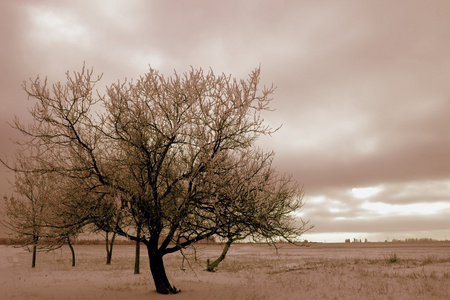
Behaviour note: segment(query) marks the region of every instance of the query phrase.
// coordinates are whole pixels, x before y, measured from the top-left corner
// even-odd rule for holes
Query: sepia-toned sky
[[[389,0],[371,1],[349,0],[297,1],[221,1],[201,0],[147,1],[91,0],[73,1],[45,0],[6,0],[0,2],[0,157],[11,156],[14,144],[9,140],[17,135],[7,124],[16,115],[26,122],[28,109],[31,103],[21,89],[22,80],[38,75],[47,76],[51,82],[64,79],[65,71],[79,71],[84,62],[98,73],[104,74],[100,87],[125,78],[135,78],[145,73],[150,65],[169,76],[174,70],[182,73],[191,67],[213,68],[214,72],[243,77],[260,65],[262,69],[261,85],[277,85],[272,106],[276,111],[265,114],[265,120],[274,126],[284,125],[277,133],[260,141],[262,147],[275,150],[277,170],[292,174],[304,187],[306,204],[300,215],[316,226],[305,238],[313,241],[342,242],[347,238],[367,238],[371,241],[429,237],[439,239],[450,239],[450,1]],[[0,194],[10,194],[10,174],[0,165]]]

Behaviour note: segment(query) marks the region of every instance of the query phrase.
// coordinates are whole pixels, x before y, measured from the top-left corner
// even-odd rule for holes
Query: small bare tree
[[[272,243],[280,240],[295,243],[302,234],[312,228],[307,222],[295,217],[294,213],[300,209],[304,204],[302,200],[303,195],[302,188],[288,176],[280,176],[272,166],[272,162],[274,153],[266,153],[256,149],[249,152],[244,152],[224,161],[223,168],[217,168],[214,174],[208,176],[204,180],[215,187],[207,189],[213,192],[212,196],[216,199],[216,215],[220,216],[220,225],[215,235],[226,242],[221,254],[215,261],[207,260],[207,271],[213,271],[225,257],[232,243],[239,240],[250,239]]]
[[[47,200],[49,189],[44,176],[34,176],[31,174],[16,174],[15,179],[15,188],[16,196],[4,197],[6,205],[5,213],[7,217],[2,221],[7,227],[14,232],[16,236],[21,242],[22,246],[32,252],[32,268],[36,267],[36,257],[38,248],[41,248],[39,243],[40,239],[45,237],[47,234],[44,227],[45,223],[44,219],[48,209]],[[31,245],[31,249],[27,248]]]
[[[16,194],[9,197],[5,196],[6,209],[5,211],[6,217],[3,222],[16,236],[21,242],[22,246],[28,248],[32,253],[32,267],[34,268],[36,264],[37,250],[49,251],[57,249],[67,243],[72,252],[72,266],[75,266],[75,255],[73,247],[70,240],[80,232],[71,226],[60,225],[66,221],[61,218],[58,219],[58,226],[55,226],[55,208],[57,207],[52,199],[55,195],[55,176],[49,173],[16,173],[14,185]],[[32,246],[31,250],[28,246]],[[25,162],[21,161],[22,165]]]
[[[117,234],[114,230],[114,228],[118,227],[120,223],[124,221],[120,212],[120,210],[117,210],[114,205],[110,205],[109,208],[102,206],[100,211],[95,214],[94,221],[91,227],[90,226],[90,231],[94,233],[99,233],[104,236],[105,240],[106,256],[106,264],[111,264],[114,244]],[[111,195],[105,194],[103,197],[107,197],[116,196],[113,194]]]

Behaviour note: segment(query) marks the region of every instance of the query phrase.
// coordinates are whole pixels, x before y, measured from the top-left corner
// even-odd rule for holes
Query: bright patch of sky
[[[352,191],[352,195],[356,198],[360,198],[360,199],[364,198],[368,198],[375,195],[379,193],[382,189],[381,187],[367,187],[363,188],[352,188],[351,193]]]
[[[450,203],[443,202],[425,203],[403,204],[405,205],[395,204],[391,204],[379,202],[364,202],[360,207],[364,209],[376,214],[383,215],[390,215],[388,214],[397,215],[430,215],[442,213],[443,211],[450,210]]]
[[[67,12],[61,11],[62,10],[49,9],[39,6],[40,7],[34,6],[29,8],[30,15],[35,25],[31,33],[37,41],[50,43],[53,42],[59,42],[63,41],[72,44],[88,46],[89,38],[89,32],[88,28],[79,22],[75,16]]]

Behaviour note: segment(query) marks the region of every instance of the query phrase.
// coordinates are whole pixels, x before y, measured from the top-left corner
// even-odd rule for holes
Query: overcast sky
[[[192,67],[212,68],[216,73],[226,73],[241,78],[260,65],[262,69],[261,84],[278,86],[272,104],[275,111],[267,114],[266,119],[271,125],[284,125],[274,136],[260,140],[262,146],[276,151],[276,166],[279,171],[290,173],[304,186],[306,204],[300,215],[316,227],[305,238],[315,241],[343,241],[347,238],[367,238],[372,241],[415,237],[450,238],[450,1],[333,0],[313,1],[210,1],[116,1],[110,0],[60,1],[2,0],[0,4],[0,142],[0,156],[11,155],[16,134],[7,124],[16,114],[25,121],[30,104],[20,86],[22,81],[37,75],[48,76],[50,81],[64,80],[64,72],[81,70],[83,63],[104,75],[100,87],[125,78],[135,78],[145,73],[150,65],[168,76],[175,70],[182,72]],[[11,194],[7,179],[12,177],[2,165],[0,171],[0,194]]]

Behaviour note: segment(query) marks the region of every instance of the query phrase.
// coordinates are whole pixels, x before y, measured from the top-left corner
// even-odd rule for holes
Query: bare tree
[[[69,226],[61,225],[66,220],[59,218],[58,221],[59,226],[55,226],[55,209],[57,206],[53,198],[55,195],[55,175],[48,173],[16,173],[14,184],[16,195],[8,197],[4,197],[6,204],[6,218],[2,221],[7,227],[15,233],[17,238],[22,241],[22,246],[27,248],[31,245],[32,259],[32,267],[34,268],[36,263],[37,250],[50,251],[61,247],[67,243],[72,252],[72,266],[75,266],[75,253],[70,239],[74,237],[79,233],[79,229]],[[22,160],[20,164],[24,165],[26,160]]]
[[[112,231],[111,232],[109,228],[104,229],[98,228],[90,228],[90,232],[95,233],[93,234],[98,234],[104,237],[105,241],[106,257],[106,263],[107,265],[111,264],[114,244],[115,241],[117,236],[117,233]]]
[[[101,211],[118,211],[127,222],[121,222],[110,228],[112,232],[125,236],[146,246],[153,278],[157,292],[162,294],[177,293],[178,289],[170,284],[164,268],[163,257],[216,234],[224,234],[223,226],[232,224],[224,221],[222,211],[226,207],[217,201],[219,195],[211,180],[204,180],[224,166],[223,162],[233,157],[239,161],[240,153],[251,152],[258,137],[276,131],[264,124],[260,112],[268,109],[274,87],[258,89],[260,70],[252,71],[247,80],[238,80],[226,75],[215,75],[211,70],[206,73],[201,70],[192,69],[181,75],[175,72],[171,77],[165,77],[153,69],[135,81],[111,84],[105,96],[96,94],[93,88],[101,77],[93,78],[93,71],[83,67],[81,72],[67,75],[67,83],[47,86],[47,81],[38,78],[23,86],[29,97],[38,100],[31,112],[35,123],[26,127],[17,120],[14,126],[27,136],[26,144],[36,145],[45,156],[37,157],[43,172],[58,173],[72,182],[69,186],[78,188],[86,197],[67,203],[76,208],[75,202],[90,212],[82,214],[76,223],[95,222]],[[278,234],[277,227],[264,225],[261,214],[254,214],[254,220],[259,226],[258,233],[266,236]],[[288,205],[288,201],[265,201],[263,197],[258,197],[258,208],[264,207],[263,214],[278,210],[277,205]],[[243,203],[232,206],[234,210],[241,210],[247,218],[233,218],[233,222],[251,222],[250,210]],[[256,226],[246,226],[233,228],[238,231],[242,229],[256,234]],[[295,208],[295,204],[285,211],[282,206],[280,212],[290,211]],[[235,164],[229,164],[229,173],[233,170]],[[105,197],[115,193],[121,197]],[[248,201],[243,197],[234,201]],[[8,165],[15,170],[19,167]]]
[[[251,151],[242,153],[224,161],[223,167],[217,167],[213,174],[208,175],[204,180],[215,187],[206,189],[213,192],[212,196],[216,198],[217,204],[215,205],[216,215],[220,216],[220,225],[216,233],[225,243],[222,253],[215,261],[207,260],[207,271],[213,271],[225,257],[232,243],[239,240],[250,239],[271,243],[282,240],[295,243],[302,234],[312,228],[307,221],[295,217],[294,213],[304,205],[302,188],[288,176],[280,176],[272,166],[272,162],[274,153],[265,153],[257,149],[252,149]]]
[[[6,210],[5,208],[6,218],[2,221],[7,227],[15,233],[16,237],[20,239],[23,247],[33,246],[30,250],[32,253],[32,269],[36,264],[36,257],[40,239],[47,235],[44,231],[44,219],[48,208],[46,200],[48,196],[48,185],[44,183],[46,177],[36,176],[29,174],[16,174],[15,181],[15,189],[17,196],[4,197],[6,204]]]
[[[80,189],[76,186],[72,186],[74,183],[68,178],[57,172],[49,172],[44,175],[52,175],[54,182],[47,184],[51,187],[52,191],[48,197],[46,204],[49,208],[44,220],[45,222],[44,226],[55,245],[58,245],[58,248],[67,244],[71,252],[72,258],[72,266],[75,267],[76,263],[75,250],[72,242],[79,234],[84,232],[85,227],[93,222],[93,220],[97,220],[102,214],[91,205],[89,198],[92,197],[90,193],[86,194],[80,193]],[[102,213],[108,213],[106,207],[102,207]]]
[[[114,205],[109,205],[109,207],[105,206],[101,206],[100,211],[94,214],[94,218],[93,226],[91,226],[90,231],[94,233],[99,233],[104,236],[105,240],[106,256],[106,264],[111,264],[114,244],[117,234],[114,230],[114,228],[118,227],[120,223],[124,221],[121,214],[120,210],[117,210]],[[102,197],[111,197],[111,195],[106,194]],[[116,195],[112,194],[113,198]]]

